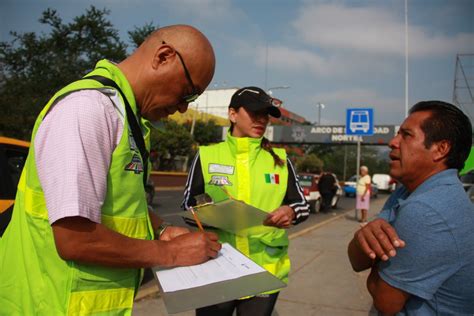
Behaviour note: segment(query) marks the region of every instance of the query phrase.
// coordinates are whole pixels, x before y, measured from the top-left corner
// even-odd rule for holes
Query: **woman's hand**
[[[280,228],[289,228],[295,216],[295,214],[294,210],[290,207],[286,205],[283,205],[278,208],[269,214],[263,223],[263,225],[270,226],[272,226]]]

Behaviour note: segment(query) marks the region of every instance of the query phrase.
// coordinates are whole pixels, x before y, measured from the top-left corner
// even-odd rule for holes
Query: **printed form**
[[[178,267],[156,271],[157,277],[161,285],[164,292],[172,292],[201,286],[218,282],[234,279],[248,275],[260,273],[266,271],[261,267],[227,243],[224,243],[217,257],[202,264],[185,267]]]

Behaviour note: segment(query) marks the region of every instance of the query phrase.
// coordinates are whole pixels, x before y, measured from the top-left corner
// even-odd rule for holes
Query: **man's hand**
[[[395,248],[402,248],[405,246],[405,242],[401,240],[392,226],[383,219],[375,219],[357,231],[354,236],[355,245],[367,256],[372,259],[380,258],[383,262],[395,256],[396,252]]]
[[[269,213],[267,217],[263,223],[263,225],[270,226],[274,226],[280,228],[289,228],[295,216],[295,213],[292,208],[286,205],[283,205],[275,210],[271,213]]]
[[[221,245],[218,241],[218,237],[215,233],[207,232],[193,232],[178,236],[167,243],[167,248],[166,250],[172,258],[171,266],[188,266],[202,263],[217,256],[218,252],[221,248]]]
[[[165,241],[169,241],[181,235],[189,233],[190,231],[188,228],[176,226],[169,226],[167,227],[166,227],[161,235],[160,237],[159,235],[159,240]]]

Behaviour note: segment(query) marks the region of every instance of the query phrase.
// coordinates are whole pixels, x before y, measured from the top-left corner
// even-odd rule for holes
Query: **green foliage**
[[[154,30],[158,28],[158,26],[156,26],[151,22],[150,22],[141,27],[135,27],[135,29],[131,31],[128,31],[128,33],[129,37],[135,48],[136,48],[141,45],[144,41]]]
[[[192,151],[193,145],[193,140],[187,128],[183,125],[181,125],[172,120],[163,120],[164,125],[163,128],[152,130],[151,139],[151,149],[157,152],[157,163],[155,163],[155,168],[159,170],[175,170],[175,159],[179,156],[186,156]]]
[[[199,145],[208,145],[214,143],[220,142],[222,139],[222,128],[216,124],[214,120],[210,120],[206,122],[202,121],[196,121],[193,133],[194,137],[194,141]]]
[[[357,154],[357,146],[353,145],[318,145],[310,149],[309,152],[313,154],[316,149],[320,154],[318,156],[323,162],[325,171],[330,171],[336,174],[339,180],[346,180],[353,175],[356,174]],[[369,174],[380,173],[388,173],[389,167],[386,159],[382,155],[377,147],[361,145],[361,165],[366,165],[369,169]],[[324,150],[323,146],[327,147]]]
[[[34,122],[39,112],[53,94],[65,85],[78,79],[94,68],[97,61],[106,58],[113,61],[120,61],[125,58],[127,45],[119,39],[118,32],[107,18],[110,12],[106,9],[100,10],[92,6],[84,13],[74,18],[71,23],[64,23],[55,10],[51,9],[45,10],[39,20],[40,23],[49,26],[49,33],[38,35],[33,32],[20,34],[15,32],[10,32],[14,39],[10,42],[0,42],[0,107],[2,115],[0,117],[0,135],[29,139]],[[129,33],[135,44],[151,32],[152,25],[148,24]]]
[[[319,159],[317,155],[313,154],[308,154],[310,155],[304,155],[304,156],[297,159],[296,164],[296,168],[298,172],[319,173],[323,166],[323,160]]]

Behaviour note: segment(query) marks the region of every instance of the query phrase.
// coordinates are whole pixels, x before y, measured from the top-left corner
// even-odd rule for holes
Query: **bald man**
[[[134,296],[140,284],[143,268],[157,266],[171,267],[198,264],[216,256],[220,247],[216,234],[190,231],[181,227],[164,226],[160,218],[148,211],[144,189],[147,173],[150,127],[156,121],[178,111],[182,113],[206,88],[214,75],[215,57],[211,44],[201,32],[191,26],[177,25],[158,29],[127,59],[117,64],[104,60],[98,62],[96,68],[82,79],[63,88],[48,102],[35,123],[29,155],[20,181],[12,220],[0,243],[0,310],[7,315],[55,315],[76,314],[127,315],[131,313]]]

